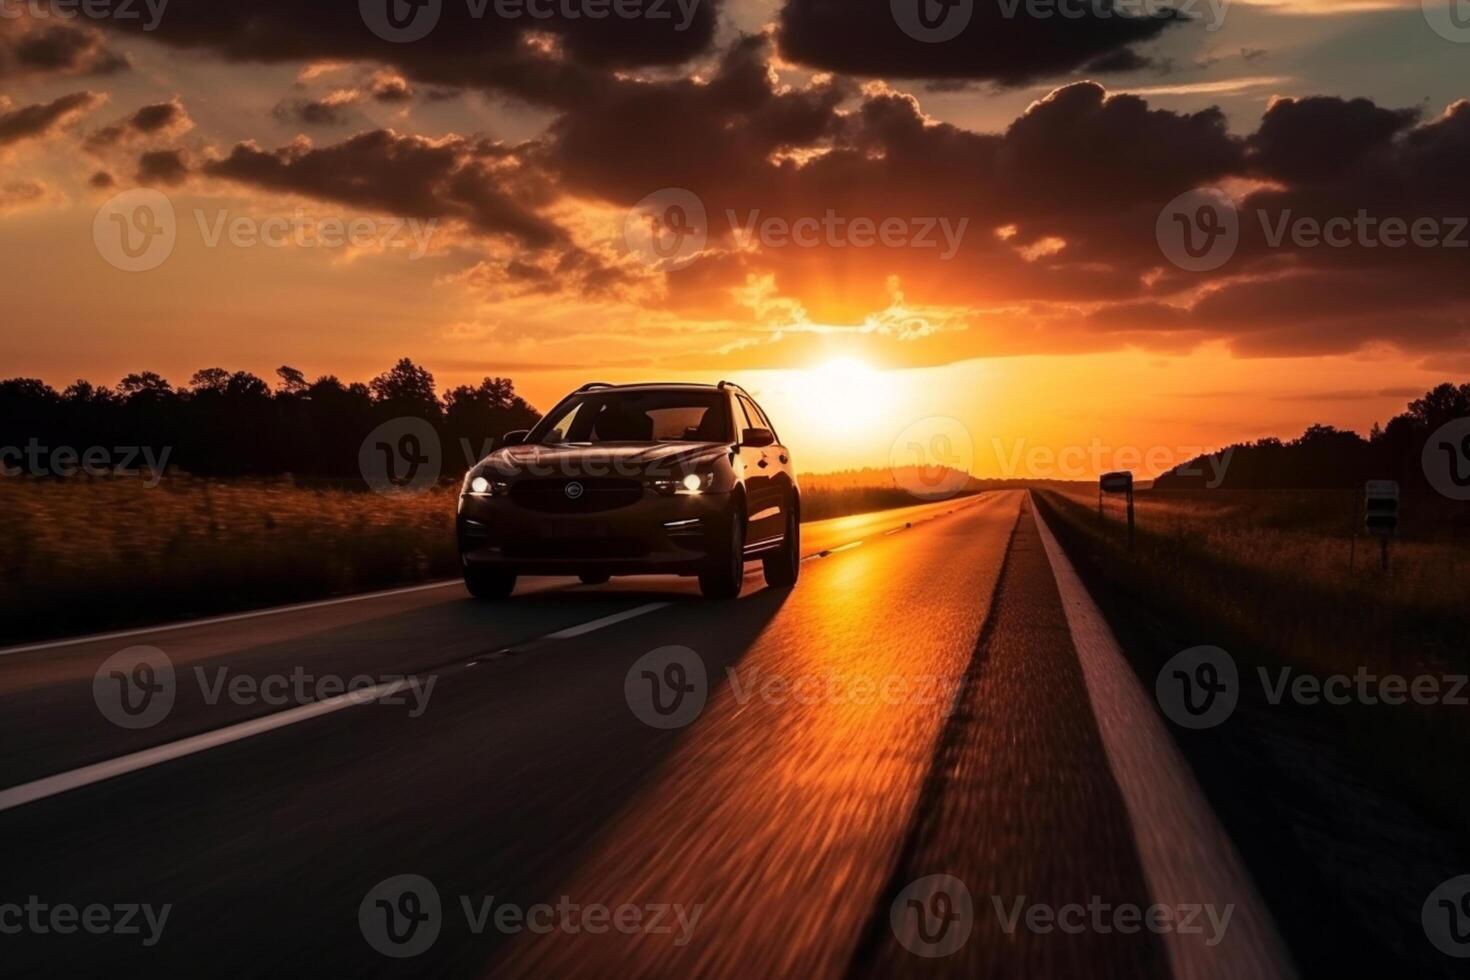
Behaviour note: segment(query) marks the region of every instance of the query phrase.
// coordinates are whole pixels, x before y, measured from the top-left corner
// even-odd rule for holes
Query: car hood
[[[485,460],[485,468],[504,474],[520,474],[536,476],[655,476],[682,473],[702,463],[710,462],[730,452],[730,443],[608,443],[595,445],[530,445],[507,447],[493,453]]]

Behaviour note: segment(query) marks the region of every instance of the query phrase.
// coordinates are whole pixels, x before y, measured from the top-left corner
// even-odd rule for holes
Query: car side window
[[[763,426],[758,420],[759,416],[753,411],[752,406],[748,399],[743,396],[737,395],[736,399],[739,404],[743,422],[742,431],[747,428],[758,428]]]
[[[773,425],[765,414],[763,409],[757,404],[752,399],[750,403],[760,420],[760,425],[772,432],[773,436],[777,436],[779,442],[779,438]]]

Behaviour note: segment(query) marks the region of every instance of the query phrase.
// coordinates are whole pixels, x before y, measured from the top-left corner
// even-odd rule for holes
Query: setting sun
[[[791,389],[786,395],[794,409],[794,423],[802,433],[821,432],[827,436],[846,439],[866,433],[883,422],[897,402],[896,379],[892,373],[878,370],[858,358],[843,357],[830,360],[816,367],[790,372],[788,380]]]

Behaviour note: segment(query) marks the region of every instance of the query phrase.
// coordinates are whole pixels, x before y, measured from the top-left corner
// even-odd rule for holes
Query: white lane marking
[[[648,604],[571,627],[547,635],[542,639],[555,640],[575,638],[595,631],[669,606],[668,601]]]
[[[69,638],[22,646],[0,649],[0,656],[73,646],[234,622],[268,616],[284,614],[415,593],[462,584],[461,579],[455,578],[434,583],[276,607],[203,619],[189,620],[171,624]]]
[[[1173,976],[1179,980],[1249,977],[1265,979],[1295,977],[1290,957],[1234,846],[1212,810],[1191,771],[1123,655],[1116,639],[1033,501],[1031,508],[1056,580],[1110,768],[1128,810],[1143,870],[1154,901],[1167,906],[1212,903],[1218,908],[1234,905],[1225,939],[1213,948],[1205,945],[1204,934],[1182,935],[1177,929],[1162,935]]]
[[[0,812],[109,779],[341,710],[390,696],[409,685],[407,678],[276,713],[144,750],[0,791]]]
[[[264,716],[41,779],[0,791],[0,812],[106,780],[356,706],[389,697],[413,683],[409,678],[399,680]],[[672,603],[663,602],[649,604],[555,632],[529,642],[570,639],[667,607]]]
[[[836,554],[857,548],[866,543],[862,540],[856,540],[831,549],[828,552],[829,555]]]

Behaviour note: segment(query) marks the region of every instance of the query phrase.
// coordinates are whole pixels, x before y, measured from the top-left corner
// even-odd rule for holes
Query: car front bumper
[[[584,574],[697,574],[713,550],[727,542],[732,495],[725,493],[665,496],[646,489],[636,501],[614,509],[585,512],[551,512],[526,506],[511,498],[471,494],[461,496],[457,527],[459,549],[464,565],[491,567],[516,574],[539,575]]]

